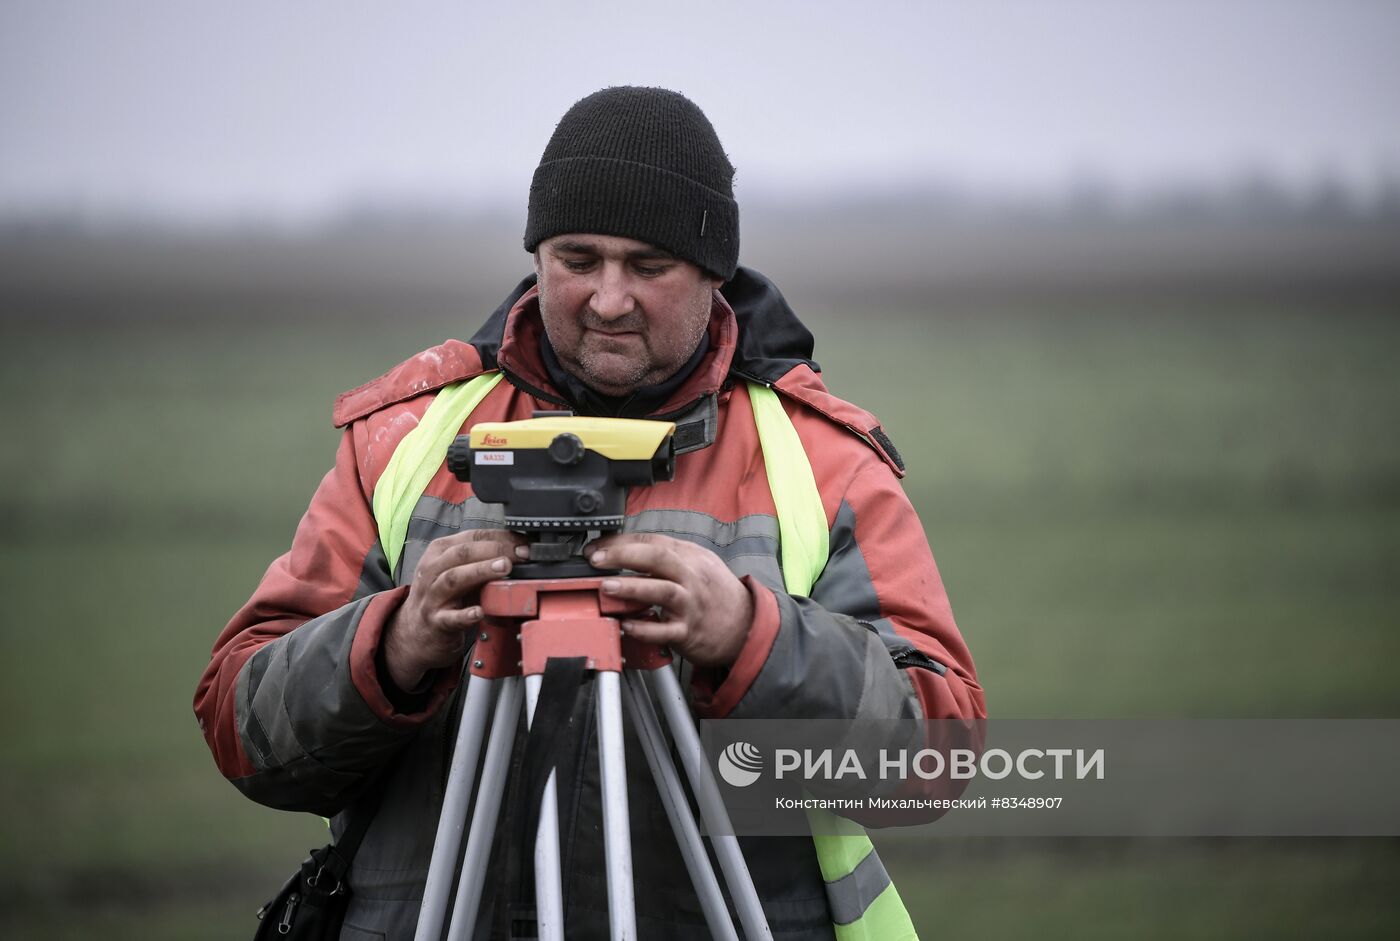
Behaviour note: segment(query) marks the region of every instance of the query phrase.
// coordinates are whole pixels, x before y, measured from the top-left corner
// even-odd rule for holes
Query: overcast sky
[[[362,201],[523,206],[529,177],[555,121],[575,99],[609,84],[662,84],[690,95],[710,116],[738,169],[740,196],[889,187],[907,180],[944,181],[996,193],[1050,189],[1094,174],[1129,189],[1185,179],[1225,181],[1260,167],[1287,183],[1306,185],[1330,173],[1362,190],[1400,174],[1400,2],[1312,2],[834,3],[704,0],[684,6],[659,2],[475,3],[135,0],[0,0],[0,213],[48,208],[210,214],[311,216]]]

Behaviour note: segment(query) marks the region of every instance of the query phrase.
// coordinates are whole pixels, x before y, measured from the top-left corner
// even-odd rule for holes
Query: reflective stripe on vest
[[[807,596],[824,568],[829,556],[829,535],[825,513],[810,465],[801,442],[776,393],[766,386],[748,383],[748,392],[764,458],[766,473],[779,524],[780,564],[788,594]]]
[[[780,562],[787,592],[807,596],[827,563],[829,546],[826,516],[806,452],[776,393],[770,388],[749,382],[748,390],[779,525]],[[823,810],[809,811],[815,848],[838,941],[917,941],[917,934],[899,895],[863,827]],[[376,485],[372,506],[391,576],[398,569],[413,509],[443,461],[450,444],[480,402],[503,377],[497,371],[441,388],[418,424],[400,442]]]

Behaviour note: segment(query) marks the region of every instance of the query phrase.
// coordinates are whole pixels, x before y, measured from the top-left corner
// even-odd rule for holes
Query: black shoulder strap
[[[334,845],[337,854],[348,865],[353,859],[373,819],[376,815],[396,763],[392,762],[380,770],[364,792],[360,794],[350,807],[356,812],[350,815],[350,822]]]

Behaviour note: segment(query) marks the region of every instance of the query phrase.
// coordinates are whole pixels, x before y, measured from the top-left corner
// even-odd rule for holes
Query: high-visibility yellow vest
[[[750,381],[748,390],[779,525],[780,562],[788,594],[807,596],[830,555],[825,513],[806,452],[776,393],[770,388]],[[862,826],[822,810],[808,812],[813,824],[813,840],[838,941],[917,941],[917,934],[900,897]],[[412,511],[445,458],[448,447],[478,405],[503,377],[500,372],[491,372],[441,388],[416,427],[401,439],[373,493],[372,507],[390,573],[397,571]]]

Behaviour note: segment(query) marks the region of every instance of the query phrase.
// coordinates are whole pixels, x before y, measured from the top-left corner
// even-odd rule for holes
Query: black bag
[[[345,878],[350,865],[333,843],[313,851],[277,895],[258,911],[259,924],[254,941],[337,941],[349,898],[349,888]]]
[[[355,815],[338,842],[314,850],[273,899],[267,902],[256,914],[260,921],[253,941],[337,941],[351,893],[347,878],[350,866],[378,806],[387,782],[388,772],[381,772],[379,777],[357,802],[356,807],[364,811]]]

